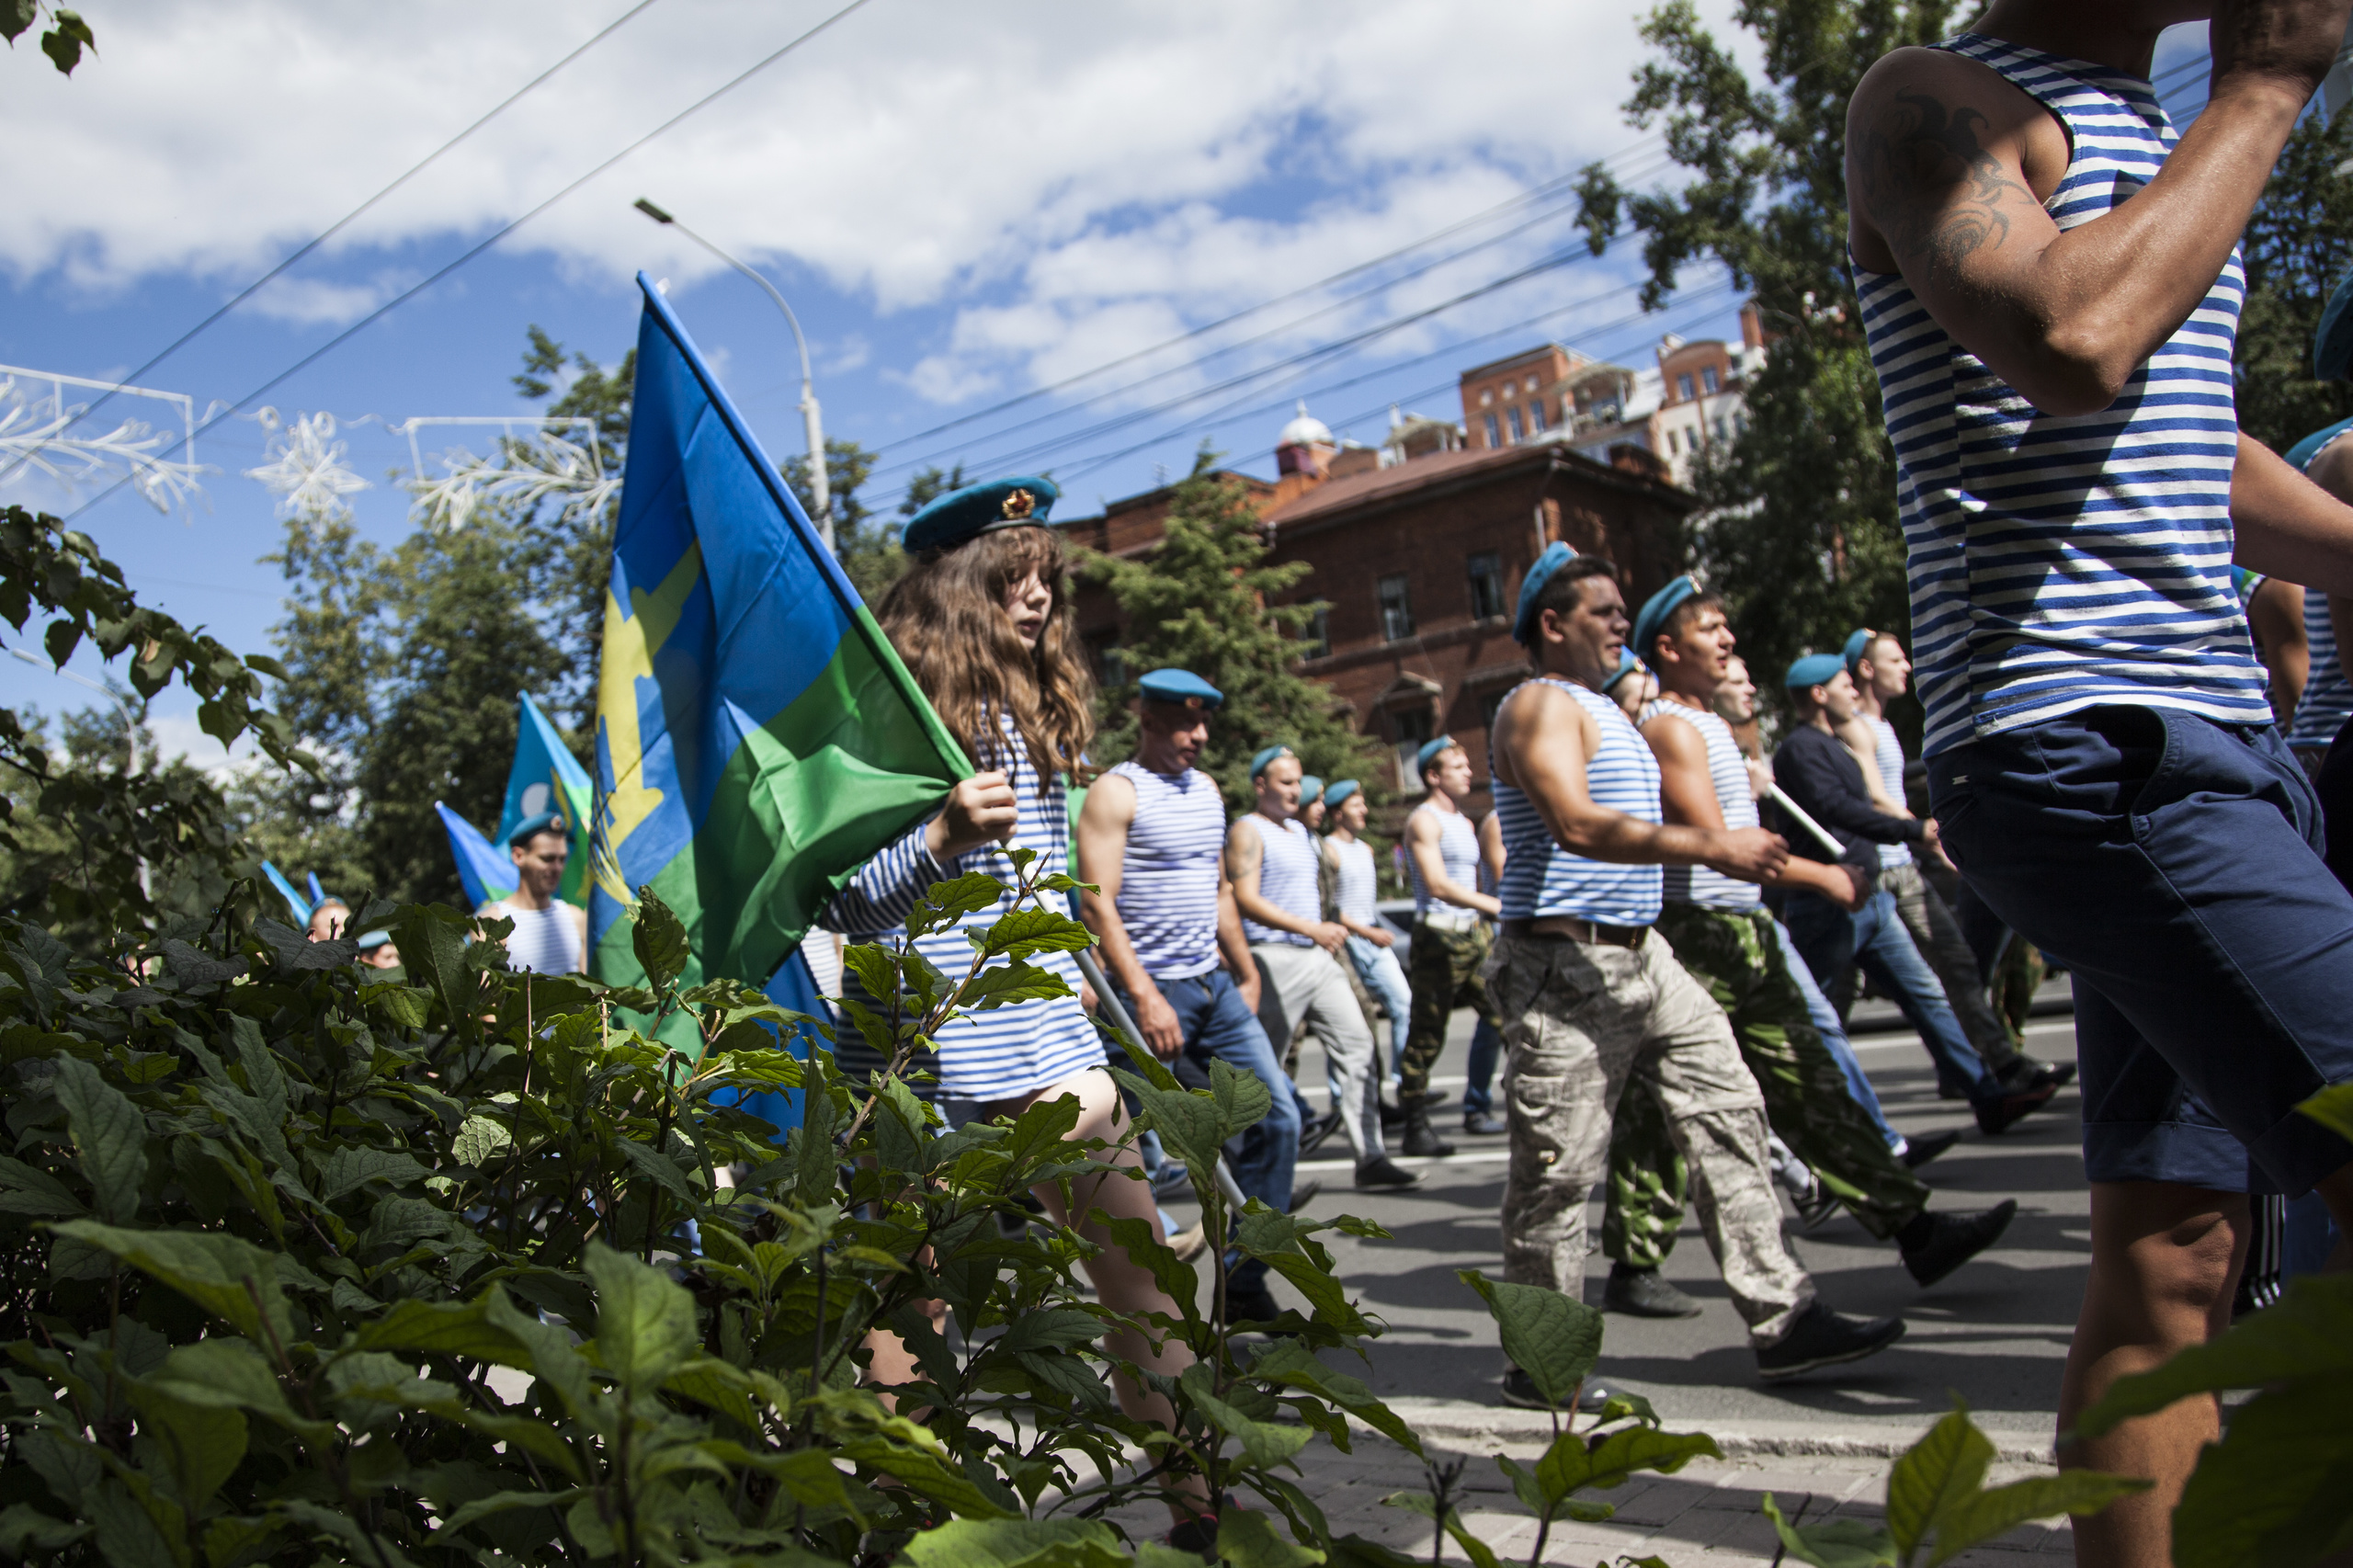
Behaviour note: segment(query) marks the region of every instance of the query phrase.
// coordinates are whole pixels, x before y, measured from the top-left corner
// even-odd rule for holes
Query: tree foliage
[[[1106,586],[1118,603],[1124,626],[1120,653],[1126,678],[1104,689],[1091,756],[1097,766],[1108,766],[1131,755],[1135,745],[1137,679],[1154,669],[1181,666],[1203,677],[1225,695],[1198,767],[1216,779],[1228,802],[1242,811],[1254,800],[1248,760],[1262,746],[1280,741],[1296,750],[1306,771],[1328,778],[1359,777],[1370,790],[1381,781],[1381,748],[1354,730],[1349,712],[1327,687],[1297,673],[1302,636],[1321,606],[1317,601],[1282,602],[1313,570],[1306,562],[1270,565],[1256,512],[1241,485],[1212,472],[1213,455],[1204,450],[1189,477],[1177,486],[1163,539],[1146,558],[1130,560],[1088,553],[1077,567],[1081,576]]]
[[[2353,116],[2340,115],[2331,123],[2313,114],[2290,136],[2245,232],[2241,246],[2248,278],[2248,294],[2236,345],[2236,398],[2241,428],[2280,452],[2306,435],[2353,415],[2353,383],[2318,381],[2313,378],[2312,346],[2324,307],[2335,288],[2353,271],[2353,180],[2346,167],[2353,156]]]
[[[1734,21],[1755,36],[1763,69],[1754,79],[1702,22],[1690,0],[1667,0],[1646,17],[1640,31],[1656,56],[1639,68],[1625,113],[1637,128],[1663,127],[1669,153],[1688,177],[1671,188],[1631,193],[1599,164],[1585,171],[1581,215],[1596,254],[1627,232],[1642,236],[1646,308],[1664,305],[1688,267],[1717,262],[1759,305],[1771,346],[1766,368],[1746,386],[1747,426],[1703,465],[1695,483],[1708,506],[1691,540],[1699,563],[1725,597],[1762,687],[1798,653],[1838,646],[1854,626],[1909,627],[1893,463],[1847,266],[1844,168],[1847,103],[1864,71],[1886,51],[1946,37],[1955,16],[1951,0],[1742,0]]]
[[[50,17],[50,27],[40,34],[38,45],[58,72],[71,76],[85,49],[96,53],[95,33],[77,10],[48,5],[46,0],[0,0],[0,35],[12,48],[18,37],[39,23],[44,13]]]

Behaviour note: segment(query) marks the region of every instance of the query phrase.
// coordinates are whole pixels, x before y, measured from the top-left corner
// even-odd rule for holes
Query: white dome
[[[1328,427],[1307,413],[1304,403],[1302,400],[1297,405],[1297,415],[1279,433],[1278,447],[1302,447],[1313,445],[1333,446],[1336,440]]]

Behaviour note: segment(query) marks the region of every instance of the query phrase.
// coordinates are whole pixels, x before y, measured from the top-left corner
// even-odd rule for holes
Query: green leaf
[[[1573,1409],[1580,1387],[1598,1360],[1603,1331],[1602,1314],[1551,1288],[1489,1280],[1478,1270],[1458,1270],[1458,1278],[1480,1294],[1498,1324],[1501,1346],[1507,1358],[1529,1375],[1540,1392],[1557,1408]]]
[[[74,1217],[86,1213],[86,1208],[64,1184],[50,1174],[13,1158],[0,1155],[0,1211],[44,1219]]]
[[[1126,1568],[1131,1560],[1109,1526],[1095,1521],[960,1518],[912,1537],[902,1550],[898,1561],[907,1568]]]
[[[1313,1353],[1294,1340],[1279,1340],[1267,1346],[1249,1366],[1249,1376],[1315,1394],[1350,1414],[1417,1456],[1423,1452],[1419,1438],[1405,1423],[1375,1396],[1364,1382],[1324,1364]]]
[[[2353,1379],[2342,1373],[2306,1379],[2265,1392],[2233,1413],[2222,1441],[2205,1448],[2173,1517],[2174,1562],[2183,1568],[2302,1568],[2343,1549],[2353,1524]]]
[[[25,31],[37,22],[40,14],[37,0],[0,0],[0,38],[5,38],[11,45]]]
[[[1386,1506],[1397,1506],[1436,1522],[1470,1559],[1475,1568],[1500,1568],[1496,1556],[1484,1541],[1471,1534],[1456,1510],[1449,1508],[1442,1519],[1438,1513],[1435,1497],[1426,1493],[1401,1492],[1385,1496],[1381,1501]]]
[[[1270,1517],[1263,1513],[1230,1508],[1220,1517],[1217,1548],[1220,1560],[1237,1568],[1311,1568],[1326,1561],[1324,1551],[1302,1545],[1278,1533]]]
[[[110,1477],[95,1494],[86,1507],[99,1552],[110,1568],[190,1568],[183,1511],[172,1500],[155,1495],[146,1476],[134,1472],[123,1477]]]
[[[56,1232],[99,1249],[151,1275],[262,1346],[291,1346],[297,1337],[271,1256],[240,1238],[217,1233],[123,1231],[87,1220],[56,1225]]]
[[[1314,1435],[1307,1426],[1256,1420],[1237,1406],[1215,1396],[1213,1377],[1206,1364],[1196,1363],[1178,1381],[1192,1405],[1221,1430],[1238,1440],[1250,1465],[1268,1469],[1290,1460]]]
[[[641,888],[631,934],[632,949],[653,988],[659,991],[671,985],[685,970],[692,956],[686,926],[649,886]]]
[[[1954,1500],[1937,1517],[1935,1541],[1927,1559],[1927,1568],[1935,1568],[1979,1543],[1994,1540],[2024,1522],[2065,1514],[2082,1516],[2097,1514],[2120,1498],[2151,1489],[2147,1480],[2073,1469],[2052,1476],[2035,1477]],[[2231,1493],[2229,1533],[2234,1543],[2246,1541],[2256,1526],[2261,1504],[2235,1485]],[[2177,1513],[2176,1560],[2187,1568],[2199,1559],[2180,1550],[2181,1515]],[[2341,1397],[2331,1406],[2332,1429],[2342,1437],[2344,1405]],[[2250,1564],[2286,1562],[2291,1558],[2269,1553],[2246,1558]],[[2201,1471],[2219,1450],[2210,1449],[2200,1468]],[[2311,1475],[2295,1478],[2309,1485]],[[2233,1435],[2236,1436],[2238,1417],[2234,1417]],[[2311,1498],[2308,1490],[2299,1501]]]
[[[62,1520],[20,1502],[0,1511],[0,1552],[21,1560],[59,1551],[88,1535],[92,1528],[87,1523]],[[1191,1568],[1199,1562],[1196,1557],[1186,1568]]]
[[[2330,1086],[2297,1106],[2298,1110],[2348,1139],[2353,1139],[2353,1082]]]
[[[1644,1426],[1620,1429],[1589,1445],[1586,1435],[1563,1433],[1539,1462],[1535,1474],[1547,1494],[1558,1500],[1585,1488],[1608,1490],[1622,1484],[1636,1471],[1674,1472],[1697,1457],[1722,1457],[1713,1438],[1706,1435],[1665,1433]]]
[[[598,1309],[597,1347],[604,1365],[628,1388],[638,1392],[657,1388],[699,1349],[694,1301],[686,1290],[661,1271],[597,1243],[591,1243],[585,1254],[585,1269],[597,1286]]]
[[[244,1410],[260,1415],[315,1444],[332,1443],[336,1436],[332,1423],[307,1419],[297,1415],[262,1352],[249,1341],[222,1335],[175,1347],[147,1381],[153,1387],[184,1403]]]
[[[1223,1141],[1233,1139],[1259,1122],[1271,1110],[1272,1094],[1267,1083],[1254,1073],[1243,1072],[1222,1061],[1212,1061],[1210,1067],[1211,1093],[1217,1110]]]
[[[2075,1432],[2083,1437],[2100,1437],[2122,1421],[2164,1408],[2190,1394],[2264,1386],[2313,1373],[2353,1371],[2353,1274],[2331,1273],[2296,1277],[2279,1303],[2235,1324],[2214,1340],[2182,1350],[2152,1371],[2118,1380],[2104,1397],[2079,1417]]]
[[[1193,1172],[1212,1171],[1224,1142],[1216,1104],[1210,1096],[1178,1087],[1161,1087],[1130,1074],[1114,1074],[1122,1086],[1136,1094],[1165,1145],[1173,1149]]]
[[[1893,1535],[1884,1526],[1856,1518],[1837,1519],[1817,1526],[1795,1527],[1783,1517],[1771,1492],[1763,1497],[1762,1511],[1773,1524],[1787,1555],[1815,1568],[1897,1568],[1899,1561]]]
[[[1007,889],[995,878],[976,871],[931,885],[911,914],[905,926],[910,937],[919,937],[950,926],[965,916],[995,905],[1005,898]]]
[[[1013,911],[999,918],[983,933],[975,934],[975,945],[987,955],[1023,958],[1042,951],[1079,951],[1094,945],[1093,933],[1082,923],[1050,909],[1029,907]]]
[[[532,1367],[531,1348],[490,1320],[491,1291],[470,1302],[438,1302],[417,1300],[402,1301],[358,1330],[350,1346],[362,1352],[401,1352],[476,1358],[523,1369]]]
[[[332,1204],[371,1181],[382,1180],[396,1187],[408,1186],[431,1175],[427,1168],[406,1153],[376,1149],[348,1147],[335,1150],[326,1165],[319,1193],[322,1203]]]
[[[140,1415],[140,1430],[165,1457],[181,1505],[191,1515],[199,1514],[242,1461],[247,1448],[247,1423],[241,1409],[182,1401],[156,1385],[133,1381],[127,1392]]]
[[[1917,1551],[1946,1508],[1958,1500],[1975,1495],[1996,1452],[1991,1442],[1970,1423],[1965,1406],[1958,1406],[1893,1463],[1887,1483],[1887,1522],[1899,1550],[1907,1559]]]
[[[506,1122],[486,1115],[473,1114],[465,1119],[451,1144],[452,1156],[459,1164],[474,1167],[479,1171],[484,1165],[513,1146],[514,1141],[510,1126]]]
[[[145,1119],[134,1105],[103,1078],[97,1068],[77,1057],[66,1054],[55,1057],[54,1092],[67,1113],[70,1131],[82,1172],[94,1189],[95,1206],[102,1219],[118,1223],[135,1218],[147,1169]]]
[[[1006,964],[989,967],[964,983],[957,994],[956,1006],[974,1012],[1036,1000],[1074,995],[1062,977],[1054,971],[1018,960]]]
[[[1066,1350],[1091,1344],[1103,1335],[1105,1324],[1092,1314],[1075,1308],[1060,1308],[1025,1312],[1015,1321],[996,1346],[1007,1350]]]

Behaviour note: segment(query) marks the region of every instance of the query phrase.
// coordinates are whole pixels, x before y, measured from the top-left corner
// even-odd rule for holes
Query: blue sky
[[[671,279],[671,297],[774,457],[801,450],[797,377],[782,321],[753,286],[630,209],[643,195],[762,268],[790,299],[812,339],[827,432],[883,451],[878,507],[918,460],[1053,470],[1075,515],[1181,470],[1205,435],[1238,467],[1271,473],[1270,441],[1297,397],[1342,433],[1377,441],[1390,402],[1450,416],[1454,371],[1549,338],[1631,363],[1664,332],[1732,336],[1736,301],[1704,272],[1659,316],[1635,311],[1631,253],[1554,267],[1374,338],[1350,352],[1089,435],[1088,430],[1469,292],[1576,244],[1563,199],[1535,204],[1063,393],[924,442],[926,428],[1084,371],[1424,239],[1606,156],[1638,178],[1661,172],[1656,145],[1617,113],[1641,51],[1626,6],[1577,2],[1498,16],[1388,0],[1336,8],[1074,0],[973,8],[927,0],[875,0],[201,437],[203,502],[165,517],[125,490],[77,517],[151,600],[255,652],[278,612],[272,495],[242,472],[266,460],[258,409],[335,415],[349,466],[374,483],[351,500],[365,528],[388,540],[407,528],[407,443],[367,418],[531,413],[511,385],[529,324],[609,365],[634,338],[636,268]],[[288,252],[617,17],[634,0],[368,8],[253,0],[200,8],[125,0],[95,16],[101,53],[66,82],[24,47],[7,58],[12,222],[0,233],[0,363],[105,380],[127,374]],[[206,406],[239,399],[352,322],[828,14],[841,0],[659,0],[250,303],[141,379]],[[0,700],[73,708],[88,695],[14,661],[0,661]],[[176,689],[157,705],[167,744],[193,742],[192,704]],[[61,511],[83,499],[20,480],[0,495]],[[1200,363],[1204,349],[1261,334],[1264,339]],[[485,449],[488,430],[427,441]],[[1470,254],[1414,277],[1400,275],[1460,248]],[[117,402],[95,424],[151,412]]]

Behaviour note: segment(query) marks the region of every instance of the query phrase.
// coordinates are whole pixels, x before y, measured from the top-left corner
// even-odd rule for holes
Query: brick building
[[[1275,483],[1237,474],[1259,509],[1278,562],[1305,561],[1313,567],[1297,597],[1327,603],[1302,671],[1325,683],[1354,710],[1359,730],[1386,741],[1398,759],[1395,788],[1420,792],[1411,756],[1427,738],[1449,733],[1468,748],[1483,794],[1487,725],[1499,699],[1529,672],[1524,653],[1511,638],[1510,617],[1528,565],[1553,540],[1610,556],[1627,572],[1629,598],[1636,604],[1680,568],[1681,521],[1697,505],[1651,451],[1622,443],[1602,462],[1558,441],[1468,449],[1395,442],[1381,449],[1340,446],[1304,412],[1283,430]],[[1167,487],[1111,504],[1102,516],[1062,523],[1077,542],[1121,556],[1147,553],[1157,541],[1175,491]],[[1084,588],[1074,605],[1082,635],[1108,677],[1121,633],[1116,608],[1102,589]]]

